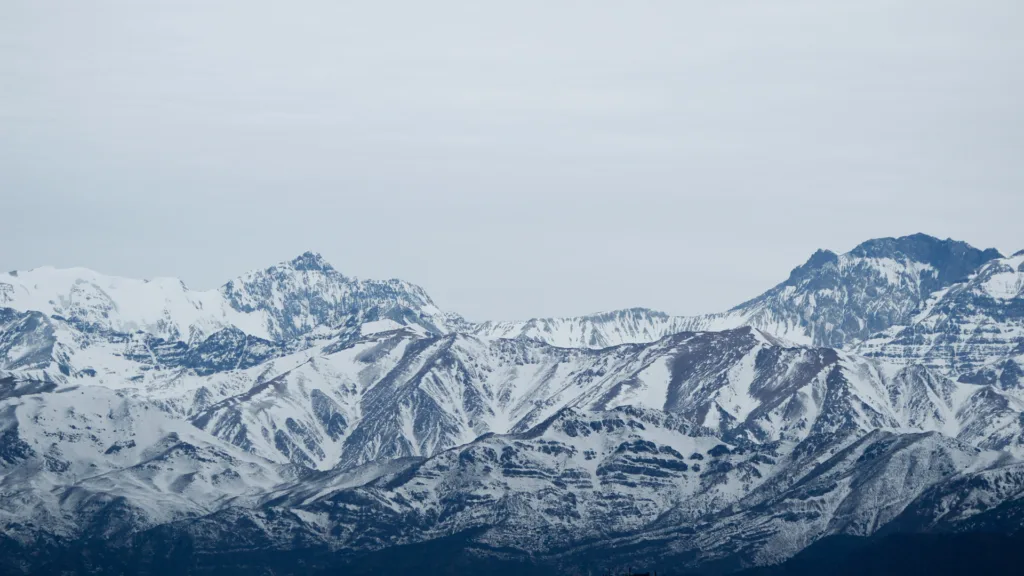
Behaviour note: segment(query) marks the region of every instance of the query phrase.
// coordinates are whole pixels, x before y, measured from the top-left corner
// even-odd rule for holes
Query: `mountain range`
[[[538,318],[516,322],[473,322],[436,306],[422,288],[402,280],[361,280],[346,276],[313,252],[230,281],[214,291],[193,291],[176,279],[136,280],[106,276],[89,270],[44,268],[0,274],[0,523],[4,573],[243,573],[380,572],[382,566],[441,573],[448,566],[511,573],[540,567],[579,573],[649,566],[663,573],[725,573],[777,564],[842,537],[1020,532],[1024,496],[1024,250],[1011,256],[919,234],[867,241],[843,255],[820,249],[775,287],[727,311],[687,318],[640,307],[573,318]]]

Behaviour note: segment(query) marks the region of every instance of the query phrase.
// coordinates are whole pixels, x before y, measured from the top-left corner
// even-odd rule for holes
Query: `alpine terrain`
[[[438,308],[423,289],[408,282],[352,279],[312,252],[232,280],[215,290],[193,291],[176,279],[139,280],[106,276],[86,269],[38,268],[0,276],[0,573],[274,574],[486,571],[511,574],[540,568],[575,573],[652,569],[662,574],[788,573],[786,566],[818,566],[817,550],[864,546],[882,550],[897,538],[961,538],[993,533],[1014,543],[1024,529],[1024,257],[920,235],[869,240],[843,255],[820,249],[776,286],[725,312],[686,318],[640,307],[579,317],[476,322]]]

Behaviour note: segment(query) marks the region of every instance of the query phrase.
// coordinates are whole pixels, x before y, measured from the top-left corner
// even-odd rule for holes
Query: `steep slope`
[[[50,317],[38,312],[20,312],[7,308],[0,308],[0,372],[23,379],[49,380],[55,382],[105,386],[111,388],[138,388],[150,382],[188,375],[204,375],[253,367],[309,347],[324,339],[336,340],[358,335],[359,327],[310,335],[284,344],[268,341],[246,334],[235,328],[225,328],[192,343],[165,340],[144,332],[127,333],[99,330],[81,330],[79,325],[71,323],[59,316]]]
[[[649,524],[671,507],[684,504],[696,510],[718,509],[736,501],[741,494],[762,482],[774,465],[758,451],[732,451],[718,439],[683,420],[658,411],[625,408],[590,415],[567,409],[521,435],[483,437],[467,446],[444,451],[395,475],[373,480],[361,486],[322,490],[311,498],[306,491],[300,498],[282,492],[260,508],[231,508],[195,522],[179,523],[179,529],[204,539],[214,549],[288,548],[291,544],[279,535],[301,534],[305,542],[322,542],[354,551],[433,539],[471,529],[483,529],[482,541],[495,548],[549,553],[581,540],[631,534]],[[231,525],[248,527],[235,533],[228,545],[226,530]]]
[[[342,325],[351,317],[372,312],[376,319],[387,319],[402,325],[414,325],[429,333],[447,332],[451,316],[443,314],[420,287],[400,280],[374,281],[346,277],[324,261],[321,255],[307,252],[292,261],[251,273],[225,284],[219,291],[232,310],[262,318],[267,339],[283,341],[305,334],[321,326],[334,327]]]
[[[592,412],[632,405],[675,413],[724,437],[756,442],[801,441],[814,434],[864,432],[879,428],[913,431],[937,431],[978,446],[1016,450],[1021,446],[1020,399],[995,385],[957,382],[922,366],[899,367],[826,348],[794,347],[749,328],[720,332],[674,334],[649,344],[625,345],[598,350],[561,348],[530,340],[487,340],[465,335],[423,336],[408,328],[357,336],[341,335],[248,367],[206,372],[169,366],[148,371],[146,377],[120,389],[241,448],[272,461],[323,470],[344,469],[383,459],[430,456],[488,433],[523,432],[566,407]],[[100,377],[80,376],[64,380],[89,385],[100,384]]]
[[[238,449],[162,412],[154,405],[126,397],[104,387],[63,387],[48,392],[27,394],[4,401],[0,408],[0,513],[0,521],[6,536],[33,539],[39,530],[62,537],[76,537],[85,530],[106,535],[137,531],[173,520],[208,513],[241,496],[257,496],[292,477],[296,471],[272,463]]]
[[[905,361],[920,362],[957,374],[975,371],[991,360],[1009,355],[1024,342],[1024,251],[1009,258],[1001,258],[989,262],[967,280],[936,293],[905,326],[891,328],[888,332],[861,344],[855,349],[862,354]]]
[[[959,382],[987,385],[993,385],[1006,392],[1019,396],[1024,392],[1024,342],[1006,356],[990,358],[984,365],[973,372],[965,373],[959,377]]]
[[[58,343],[56,323],[40,312],[20,312],[7,308],[0,308],[0,371],[43,371],[54,368],[56,372],[65,372],[69,371],[67,353]]]

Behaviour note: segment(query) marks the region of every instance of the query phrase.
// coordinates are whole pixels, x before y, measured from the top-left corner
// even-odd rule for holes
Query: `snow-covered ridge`
[[[249,273],[214,290],[192,291],[179,280],[170,278],[141,280],[108,276],[83,268],[59,269],[46,267],[0,274],[0,306],[23,311],[38,311],[50,316],[59,316],[82,326],[124,333],[143,331],[165,339],[193,342],[226,328],[236,328],[247,334],[268,340],[285,340],[306,334],[322,325],[337,326],[352,316],[372,311],[379,316],[396,316],[407,322],[418,323],[433,331],[447,329],[446,319],[420,287],[400,280],[374,281],[347,277],[335,270],[317,254],[306,253],[290,261]]]
[[[50,357],[53,371],[86,370],[106,382],[134,382],[151,377],[149,366],[184,366],[193,359],[211,358],[199,372],[254,364],[344,333],[351,337],[406,328],[420,335],[469,334],[484,340],[528,339],[563,348],[600,349],[628,344],[649,343],[679,332],[730,330],[747,325],[794,344],[857,348],[861,353],[912,362],[923,361],[932,367],[954,374],[975,370],[988,358],[1008,353],[1021,334],[1019,314],[1022,256],[999,259],[994,251],[980,251],[962,243],[919,236],[869,241],[842,255],[820,250],[775,288],[724,313],[684,318],[640,307],[573,318],[540,318],[522,322],[467,322],[455,313],[440,311],[421,287],[399,280],[361,280],[345,276],[314,252],[241,276],[216,290],[193,291],[174,279],[138,280],[105,276],[89,270],[43,268],[0,275],[0,307],[42,314],[43,330],[30,337],[22,325],[20,336],[6,335],[6,365],[14,366],[14,356]],[[946,334],[935,344],[922,345],[917,334],[950,326],[949,317],[961,324],[958,335]]]
[[[216,290],[191,291],[176,279],[137,280],[105,276],[89,270],[43,268],[0,275],[0,305],[23,311],[33,310],[120,332],[145,331],[166,339],[193,342],[229,326],[265,340],[282,341],[301,336],[322,326],[337,327],[362,314],[360,321],[390,320],[403,325],[415,325],[427,333],[465,332],[484,338],[530,338],[561,347],[601,348],[623,344],[649,342],[679,331],[730,329],[748,325],[796,343],[841,347],[852,345],[893,327],[908,324],[932,295],[962,281],[982,265],[1000,257],[995,250],[980,251],[963,243],[919,235],[868,241],[843,255],[821,250],[790,274],[787,280],[763,294],[724,313],[681,318],[641,307],[579,317],[533,319],[524,321],[468,323],[453,312],[441,312],[422,288],[400,280],[359,280],[339,273],[318,254],[307,252],[290,261],[242,275]],[[987,290],[1003,299],[1016,297],[1021,289],[1012,257],[1003,273],[990,277]]]
[[[977,250],[966,243],[917,235],[898,238],[887,238],[868,241],[841,255],[820,249],[804,264],[793,270],[787,280],[764,293],[725,312],[689,317],[671,316],[662,312],[639,308],[572,318],[534,319],[522,322],[482,323],[475,333],[487,337],[520,337],[536,339],[558,346],[598,348],[626,343],[649,342],[667,334],[684,331],[733,329],[742,326],[750,326],[795,343],[840,348],[856,344],[892,327],[908,324],[933,294],[963,282],[987,263],[1002,258],[997,250]],[[991,280],[991,289],[1005,295],[1018,288],[1015,278],[1000,276]]]
[[[218,291],[191,291],[179,280],[168,278],[142,280],[108,276],[83,268],[57,269],[49,266],[30,270],[0,274],[0,305],[23,311],[38,311],[51,316],[56,315],[121,332],[145,331],[168,338],[187,340],[210,333],[227,326],[244,326],[245,331],[258,335],[265,335],[261,320],[233,309]]]
[[[651,342],[667,335],[685,330],[685,318],[671,316],[663,312],[644,308],[631,308],[609,312],[578,317],[556,318],[537,318],[526,321],[483,322],[473,326],[472,333],[483,338],[527,338],[566,348],[591,348],[596,349],[630,343]]]

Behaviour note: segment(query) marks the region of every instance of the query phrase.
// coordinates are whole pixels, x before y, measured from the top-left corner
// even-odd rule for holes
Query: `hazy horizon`
[[[0,270],[82,266],[112,275],[145,278],[173,275],[194,289],[215,288],[232,277],[316,250],[345,275],[379,279],[397,277],[423,286],[440,307],[479,321],[577,315],[640,306],[686,315],[725,310],[775,285],[819,248],[844,253],[866,239],[921,232],[1011,254],[1024,247],[1018,216],[1024,212],[1024,78],[1012,71],[1024,69],[1024,4],[1003,0],[974,3],[872,0],[845,6],[807,2],[518,3],[513,6],[484,6],[466,2],[303,3],[241,2],[13,2],[0,26],[0,183],[9,241],[0,246]]]

